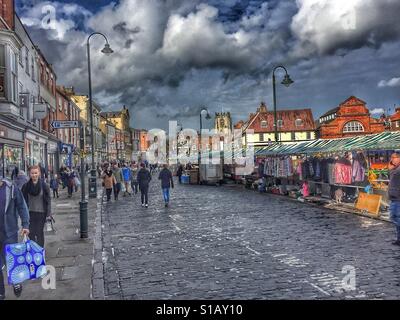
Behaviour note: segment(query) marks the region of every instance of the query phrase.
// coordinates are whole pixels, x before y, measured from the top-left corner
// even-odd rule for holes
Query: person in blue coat
[[[29,222],[30,220],[29,211],[21,191],[16,185],[5,179],[1,179],[0,182],[0,300],[5,300],[5,290],[3,274],[2,270],[5,264],[5,246],[8,244],[18,243],[18,218],[20,218],[22,227],[21,236],[29,236]],[[18,297],[22,294],[22,285],[18,284],[13,287],[15,295]]]
[[[128,190],[129,184],[130,186],[131,176],[131,171],[129,167],[128,168],[126,164],[124,164],[122,169],[121,170],[122,175],[124,184],[125,186],[125,191],[123,196],[126,196],[128,193],[129,197],[131,194]]]

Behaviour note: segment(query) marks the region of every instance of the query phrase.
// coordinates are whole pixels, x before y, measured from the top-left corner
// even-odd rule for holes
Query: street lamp
[[[284,69],[286,74],[281,84],[286,85],[284,86],[288,87],[294,82],[290,77],[288,73],[286,68],[283,66],[278,66],[273,69],[273,74],[272,78],[273,84],[273,91],[274,111],[274,126],[275,138],[275,142],[278,142],[279,138],[278,136],[277,119],[276,96],[276,84],[275,71],[280,68]]]
[[[211,117],[209,113],[207,108],[202,108],[202,110],[200,112],[200,139],[199,144],[198,157],[199,171],[200,173],[200,169],[201,151],[201,146],[202,138],[201,140],[202,134],[202,115],[205,111],[206,112],[206,116],[205,119],[207,120],[211,119]]]
[[[92,151],[91,149],[92,161],[91,176],[89,180],[89,198],[97,198],[97,183],[96,178],[95,159],[94,161],[95,153],[95,146],[93,119],[93,109],[92,94],[91,71],[90,48],[90,41],[91,37],[95,35],[99,35],[103,36],[106,42],[105,47],[100,51],[107,56],[112,55],[113,51],[109,45],[107,37],[103,34],[99,32],[94,32],[88,37],[87,44],[88,69],[89,81],[89,102],[90,124],[90,128],[92,143]]]

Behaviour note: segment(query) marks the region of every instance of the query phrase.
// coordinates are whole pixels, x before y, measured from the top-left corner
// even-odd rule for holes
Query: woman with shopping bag
[[[1,179],[0,182],[0,300],[5,300],[5,289],[2,269],[5,262],[5,248],[7,244],[13,244],[18,242],[18,220],[20,219],[22,227],[21,235],[26,237],[29,233],[29,212],[23,196],[19,188],[9,181],[5,179]],[[18,298],[22,292],[22,284],[13,285],[14,293]]]
[[[50,190],[47,184],[40,177],[40,169],[37,165],[30,168],[30,180],[23,186],[22,191],[25,200],[29,210],[30,222],[30,239],[36,242],[39,246],[44,247],[44,227],[47,219],[51,217],[51,201]]]

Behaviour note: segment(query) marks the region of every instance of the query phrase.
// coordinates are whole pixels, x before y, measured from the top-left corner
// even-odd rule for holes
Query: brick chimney
[[[0,29],[5,29],[14,30],[15,24],[14,20],[15,16],[15,11],[14,0],[0,0],[0,14],[1,18],[0,25]]]

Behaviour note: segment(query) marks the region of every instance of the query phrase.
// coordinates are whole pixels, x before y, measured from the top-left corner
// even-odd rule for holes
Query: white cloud
[[[373,115],[380,115],[385,113],[385,110],[382,108],[376,108],[372,110],[369,112]]]
[[[329,0],[296,0],[299,10],[297,14],[293,17],[291,28],[293,33],[299,41],[294,54],[296,56],[305,56],[316,53],[321,55],[332,53],[341,48],[359,48],[365,45],[378,46],[384,41],[393,40],[399,37],[400,33],[400,23],[398,17],[398,13],[400,10],[400,2],[391,0],[337,0],[333,1]]]
[[[382,80],[378,83],[378,87],[380,88],[387,87],[400,87],[400,78],[393,78],[387,81],[386,80]]]

